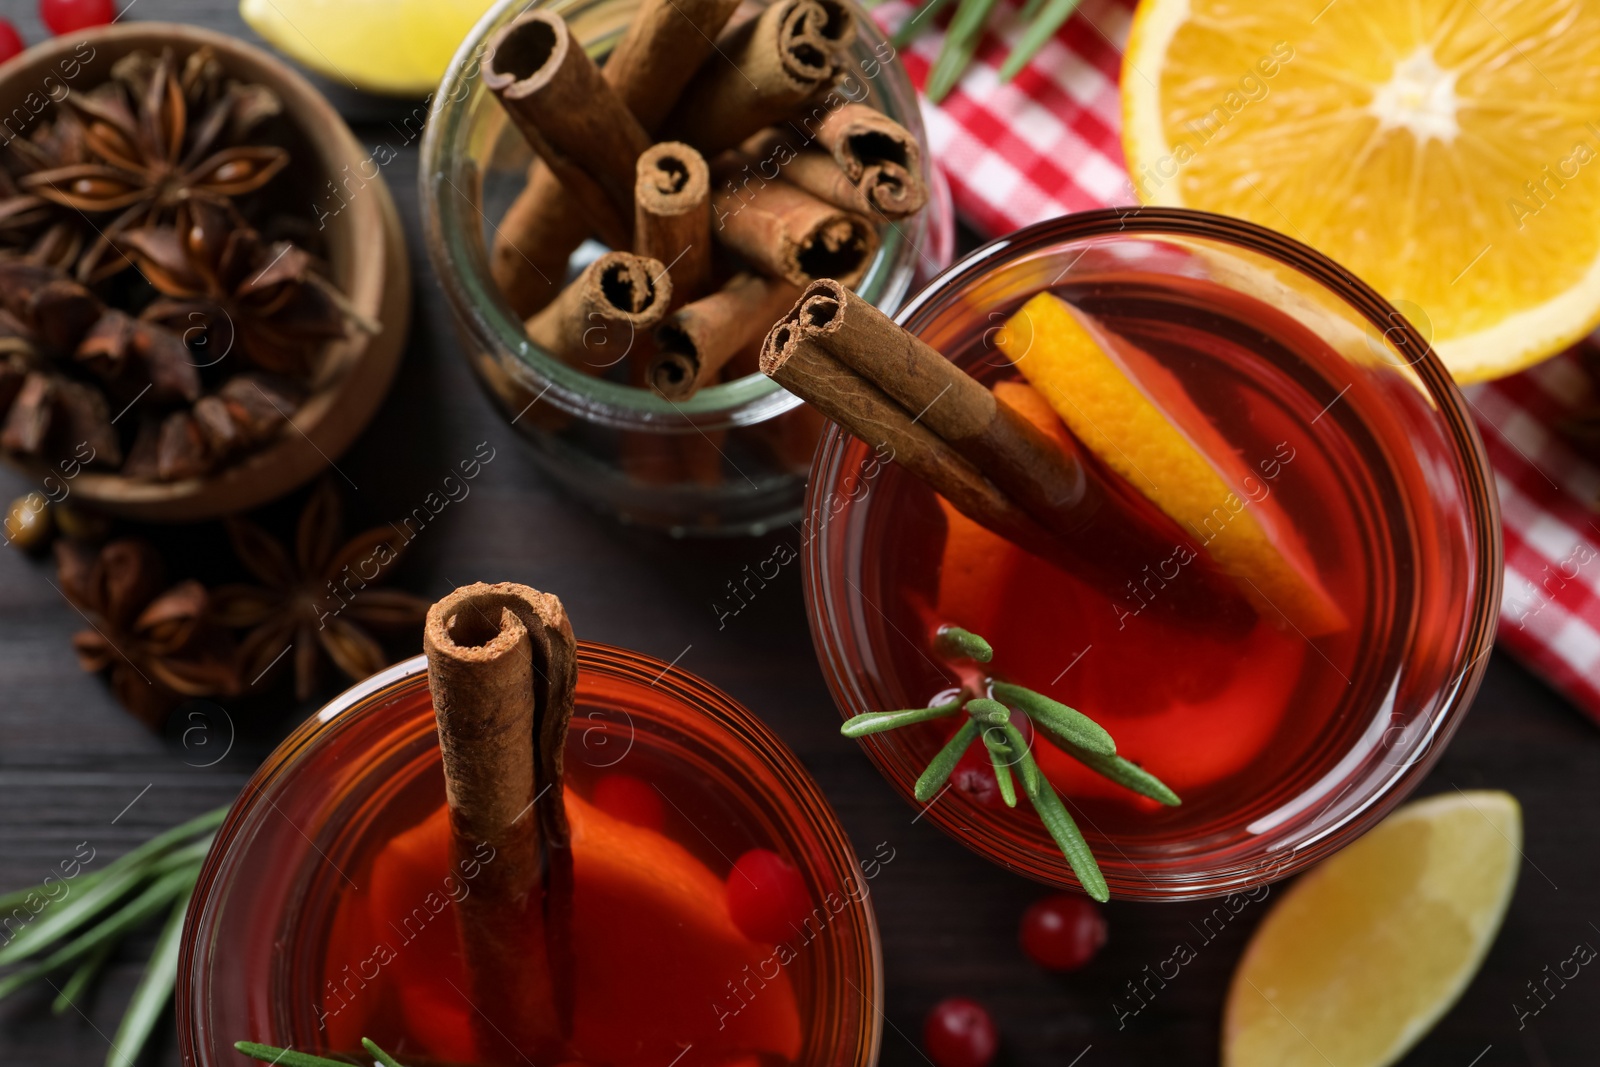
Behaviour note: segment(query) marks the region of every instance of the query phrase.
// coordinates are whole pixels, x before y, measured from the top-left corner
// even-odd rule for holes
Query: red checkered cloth
[[[1071,211],[1135,203],[1120,144],[1121,109],[1118,87],[1122,51],[1131,23],[1134,0],[1086,0],[1036,58],[1008,86],[998,83],[998,68],[1021,35],[1014,4],[1001,0],[996,32],[987,33],[961,84],[939,105],[922,104],[933,155],[948,177],[958,214],[970,225],[991,237]],[[1576,453],[1552,426],[1594,399],[1594,388],[1571,352],[1520,375],[1467,390],[1497,478],[1504,519],[1506,576],[1498,641],[1593,717],[1600,720],[1600,480],[1600,470]],[[921,86],[944,38],[935,26],[900,53],[915,83]],[[888,0],[873,12],[885,29],[899,27],[916,9],[902,0]]]

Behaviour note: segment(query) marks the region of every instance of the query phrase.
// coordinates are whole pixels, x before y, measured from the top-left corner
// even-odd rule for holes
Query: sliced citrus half
[[[300,64],[336,82],[373,92],[397,96],[422,97],[436,90],[453,55],[471,28],[490,6],[493,0],[241,0],[240,11],[245,21],[271,45]]]
[[[1285,620],[1307,638],[1345,628],[1345,615],[1319,581],[1314,563],[1288,518],[1272,497],[1251,500],[1252,471],[1214,428],[1170,372],[1131,345],[1117,345],[1115,359],[1063,299],[1050,293],[1039,293],[1014,314],[997,335],[995,341],[1083,445],[1187,531],[1236,582],[1261,615],[1278,626]]]
[[[1460,382],[1507,375],[1561,350],[1600,323],[1600,61],[1600,8],[1593,4],[1466,0],[1290,0],[1241,6],[1231,0],[1142,0],[1134,19],[1123,67],[1124,149],[1134,190],[1144,202],[1202,209],[1248,219],[1304,241],[1353,271],[1414,319]]]
[[[1520,809],[1514,797],[1500,791],[1446,793],[1404,806],[1363,837],[1295,882],[1256,930],[1236,970],[1225,1008],[1222,1062],[1229,1067],[1380,1067],[1399,1059],[1450,1008],[1476,973],[1503,919],[1517,879],[1522,833]]]

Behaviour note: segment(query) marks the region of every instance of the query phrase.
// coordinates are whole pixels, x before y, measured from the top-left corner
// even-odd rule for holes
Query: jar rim
[[[612,428],[705,429],[744,426],[770,420],[798,406],[802,401],[759,372],[706,388],[682,402],[667,400],[646,389],[595,378],[559,361],[531,341],[494,282],[482,240],[475,236],[469,206],[480,222],[490,222],[471,193],[481,177],[469,163],[475,108],[484,104],[488,91],[479,82],[479,62],[493,33],[529,7],[528,0],[498,0],[473,28],[453,56],[438,90],[431,96],[422,141],[418,181],[425,246],[457,323],[483,350],[492,353],[540,399],[587,422]],[[859,64],[874,62],[882,76],[873,74],[885,112],[905,126],[924,149],[920,162],[932,187],[931,157],[913,86],[882,32],[855,0],[839,0],[854,9],[859,31],[849,51]],[[927,242],[929,209],[925,208],[909,220],[887,222],[888,231],[857,291],[890,314],[899,307],[911,288],[915,255],[926,258],[918,244]],[[600,0],[543,0],[538,5],[561,13]],[[876,61],[880,46],[891,48],[890,60]]]
[[[1503,576],[1499,504],[1492,469],[1465,399],[1433,349],[1410,322],[1372,288],[1330,258],[1303,243],[1254,223],[1187,208],[1129,207],[1080,212],[1037,223],[990,242],[964,256],[915,295],[894,319],[913,333],[980,278],[999,267],[1063,244],[1112,237],[1176,237],[1208,240],[1265,256],[1315,281],[1387,337],[1403,339],[1396,347],[1422,354],[1408,366],[1438,413],[1463,491],[1467,525],[1473,534],[1477,579],[1459,640],[1460,651],[1444,691],[1428,713],[1427,729],[1419,735],[1421,754],[1363,780],[1364,795],[1352,799],[1336,816],[1295,827],[1299,839],[1273,838],[1270,829],[1262,831],[1249,854],[1162,883],[1108,878],[1116,895],[1131,899],[1185,900],[1213,897],[1288,876],[1312,864],[1370,828],[1409,794],[1435,763],[1479,688],[1494,641]],[[850,697],[860,692],[861,680],[847,667],[832,603],[839,580],[818,544],[828,523],[823,510],[838,488],[851,436],[837,425],[829,425],[814,457],[807,488],[806,523],[819,534],[802,540],[805,603],[815,650],[841,715],[855,714]],[[899,792],[901,784],[877,745],[868,743],[868,756]],[[1016,862],[1027,858],[1007,853],[1005,861],[1031,877],[1051,881],[1049,873]],[[978,848],[935,813],[933,821],[970,848]],[[1281,824],[1288,828],[1301,813],[1291,813]]]

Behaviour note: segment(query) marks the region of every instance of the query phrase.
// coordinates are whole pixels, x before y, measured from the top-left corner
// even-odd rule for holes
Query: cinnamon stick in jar
[[[648,384],[661,397],[677,402],[689,399],[699,390],[717,382],[723,369],[734,356],[761,338],[786,309],[793,305],[801,290],[789,282],[743,273],[732,278],[720,291],[686,305],[667,317],[655,332],[656,349],[648,364]]]
[[[783,178],[834,205],[873,216],[880,215],[895,221],[912,215],[925,205],[928,197],[920,146],[904,126],[869,106],[851,103],[827,114],[812,133],[814,142],[795,148],[796,138],[786,129],[776,127],[753,136],[740,147],[740,156],[763,170],[781,173]]]
[[[697,67],[713,52],[714,44],[740,0],[643,0],[622,39],[601,68],[601,74],[646,132],[653,132],[677,100]],[[497,226],[491,257],[493,276],[517,315],[525,319],[544,307],[563,287],[568,259],[592,229],[558,179],[537,159],[529,169],[528,182]]]
[[[760,129],[789,117],[837,75],[836,53],[849,45],[856,33],[853,14],[836,0],[777,0],[757,16],[731,28],[717,41],[717,53],[703,63],[662,125],[664,135],[691,143],[708,156],[736,145]]]
[[[485,84],[494,92],[522,134],[608,244],[620,249],[631,246],[635,160],[650,146],[649,136],[607,83],[560,16],[544,11],[529,11],[494,35],[481,63]]]
[[[632,355],[666,315],[673,288],[671,277],[659,261],[623,252],[610,252],[596,259],[548,306],[525,323],[529,338],[568,365],[597,375]]]
[[[482,867],[472,894],[461,901],[458,919],[473,1001],[483,1016],[478,1037],[484,1050],[508,1045],[519,1054],[552,1060],[564,1058],[573,977],[570,932],[571,861],[563,791],[563,755],[576,684],[576,645],[560,600],[529,587],[509,584],[463,586],[429,609],[423,640],[444,768],[454,864],[469,860]]]
[[[848,285],[860,281],[878,248],[878,231],[865,216],[842,210],[782,180],[756,181],[737,186],[730,183],[712,192],[713,236],[765,275],[801,286],[816,278],[834,278]]]
[[[702,296],[710,284],[712,271],[709,169],[700,153],[682,142],[660,142],[649,149],[637,160],[635,249],[638,254],[667,264],[672,280],[672,308]]]

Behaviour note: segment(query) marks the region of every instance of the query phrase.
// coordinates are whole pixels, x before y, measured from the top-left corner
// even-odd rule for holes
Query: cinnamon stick
[[[826,280],[814,282],[766,338],[761,357],[762,370],[864,441],[889,444],[895,459],[969,517],[1044,560],[1101,588],[1113,599],[1125,596],[1128,574],[1119,570],[1119,561],[1170,558],[1176,546],[1189,546],[1195,561],[1188,566],[1196,595],[1159,597],[1153,601],[1155,613],[1221,628],[1248,628],[1256,616],[1236,586],[1175,522],[1150,507],[1131,508],[1114,492],[1087,477],[1077,456],[1066,452],[976,380],[840,284]]]
[[[756,17],[728,29],[717,42],[717,53],[703,63],[662,125],[665,135],[693,144],[708,156],[736,145],[758,130],[788,117],[835,77],[837,70],[836,54],[855,38],[854,16],[836,0],[778,0]]]
[[[758,184],[728,185],[712,193],[713,237],[736,252],[761,273],[801,287],[816,278],[833,278],[850,285],[861,279],[878,247],[878,232],[866,217],[839,209],[782,180],[762,181]]]
[[[529,11],[493,35],[481,64],[485,84],[495,93],[522,134],[608,244],[621,249],[631,244],[635,161],[649,146],[649,137],[604,78],[560,16],[547,11]]]
[[[528,181],[496,226],[491,253],[491,274],[518,318],[526,319],[547,305],[564,287],[569,259],[591,232],[591,224],[544,162],[536,158],[528,169]]]
[[[643,0],[622,39],[601,68],[601,74],[646,132],[653,132],[677,100],[696,68],[711,54],[716,40],[740,0]],[[568,258],[589,233],[588,223],[554,175],[537,159],[529,171],[528,183],[497,226],[491,261],[494,278],[518,316],[525,319],[547,304],[563,286]]]
[[[505,1043],[525,1056],[561,1058],[570,1021],[570,851],[562,788],[562,760],[576,683],[576,651],[573,633],[558,599],[525,586],[476,584],[456,590],[431,607],[425,624],[424,645],[444,767],[454,861],[473,860],[482,865],[473,893],[461,901],[458,917],[474,1003],[486,1021],[479,1039],[486,1049]]]
[[[672,280],[660,261],[622,252],[610,252],[596,259],[548,306],[525,323],[529,339],[569,365],[596,375],[626,358],[636,350],[665,315],[671,299]]]
[[[814,142],[797,149],[791,132],[781,128],[763,131],[742,144],[739,155],[764,171],[781,172],[784,179],[834,205],[871,216],[880,214],[892,221],[907,217],[924,207],[929,193],[923,175],[921,150],[914,137],[900,124],[867,105],[850,103],[828,114],[813,132]]]
[[[643,153],[637,161],[635,243],[637,254],[668,264],[673,288],[671,307],[678,307],[701,296],[709,288],[712,268],[710,219],[710,173],[700,152],[681,142],[660,142]]]
[[[676,310],[658,327],[655,334],[656,350],[648,365],[648,384],[659,396],[677,402],[689,399],[700,389],[716,382],[724,366],[740,351],[760,339],[800,294],[797,285],[742,272],[731,279],[721,290]]]

